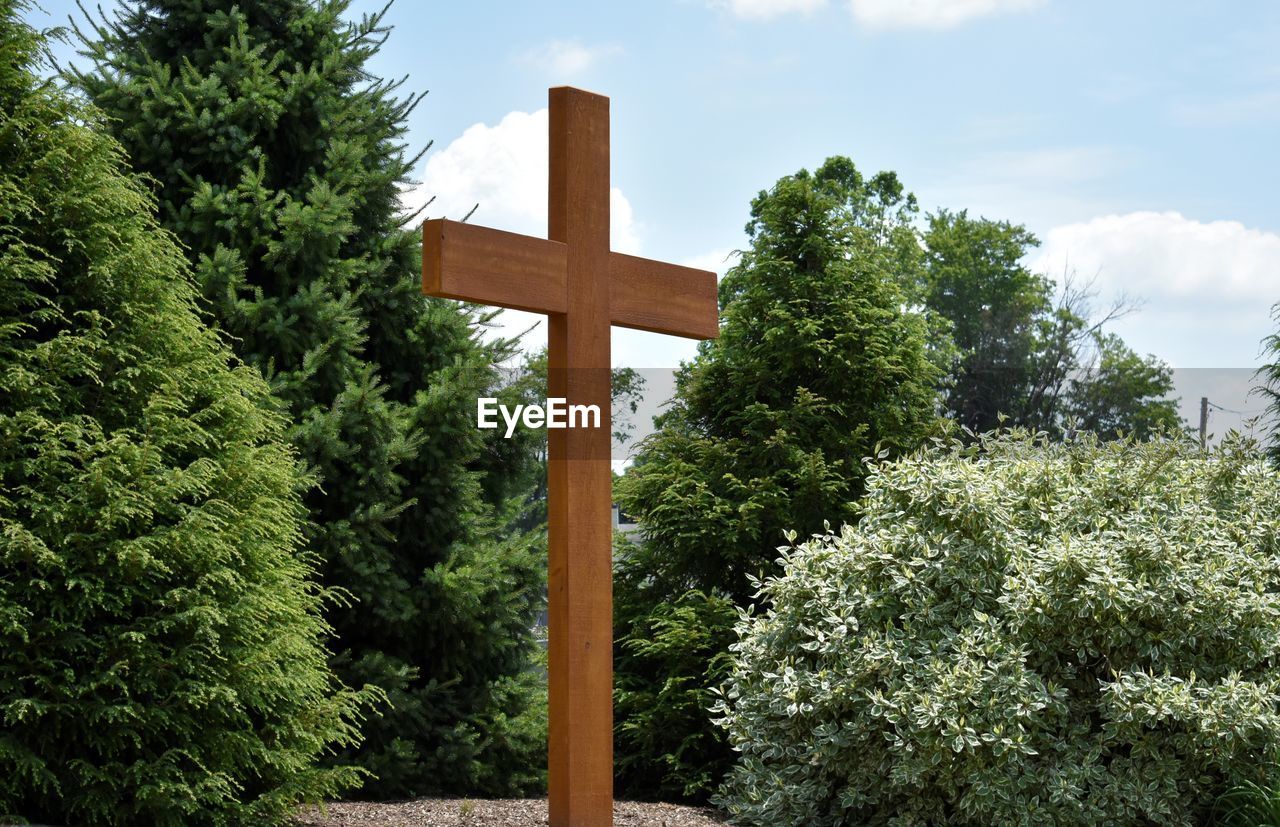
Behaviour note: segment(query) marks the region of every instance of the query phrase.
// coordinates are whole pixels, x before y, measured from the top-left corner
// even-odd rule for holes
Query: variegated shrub
[[[983,437],[975,446],[938,446],[880,468],[870,477],[861,523],[783,551],[784,573],[760,586],[772,608],[741,620],[733,673],[716,708],[739,757],[720,798],[740,823],[770,825],[1196,824],[1205,821],[1217,796],[1237,779],[1262,774],[1280,736],[1280,671],[1280,474],[1249,445],[1237,440],[1207,454],[1180,440],[1052,443],[1020,432]]]

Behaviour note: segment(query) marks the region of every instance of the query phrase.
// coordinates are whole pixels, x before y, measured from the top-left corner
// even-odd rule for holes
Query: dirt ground
[[[540,799],[512,800],[420,799],[406,802],[384,803],[347,802],[328,804],[324,816],[316,810],[306,811],[296,823],[298,827],[547,827],[547,801]],[[660,803],[616,802],[614,806],[614,827],[721,827],[726,823],[722,816],[710,810]]]

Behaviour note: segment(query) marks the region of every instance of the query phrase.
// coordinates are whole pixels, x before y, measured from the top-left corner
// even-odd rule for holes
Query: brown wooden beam
[[[549,314],[566,313],[566,247],[563,243],[437,218],[423,223],[423,289],[427,294],[478,303]]]
[[[610,324],[700,339],[718,336],[716,281],[714,273],[609,252],[609,105],[606,97],[567,87],[550,90],[549,241],[441,219],[423,224],[423,287],[426,294],[548,314],[548,396],[566,399],[569,405],[593,405],[602,413],[598,425],[548,431],[549,821],[551,827],[607,827],[612,824],[612,587]]]
[[[609,259],[611,320],[615,325],[666,334],[698,339],[716,338],[719,334],[716,273],[651,260],[614,252]]]
[[[602,413],[600,427],[548,431],[549,771],[549,827],[607,827],[612,824],[613,741],[612,696],[612,570],[609,271],[609,98],[561,86],[550,91],[549,238],[567,244],[566,279],[567,312],[549,318],[548,355],[549,396],[567,398],[569,404],[595,404]]]

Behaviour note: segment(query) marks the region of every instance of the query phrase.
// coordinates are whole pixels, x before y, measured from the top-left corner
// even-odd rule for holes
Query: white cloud
[[[479,224],[531,235],[545,236],[547,222],[548,111],[544,109],[532,113],[510,112],[496,125],[474,124],[442,150],[430,155],[421,177],[423,182],[406,196],[406,203],[415,208],[433,195],[435,199],[423,216],[461,219],[475,204],[480,205],[471,220]],[[637,254],[641,245],[631,205],[622,192],[614,186],[610,193],[612,249]]]
[[[1046,187],[1060,187],[1104,178],[1124,166],[1123,153],[1108,146],[1064,146],[1025,150],[1016,150],[985,153],[969,161],[957,163],[954,178],[982,183],[989,186],[995,184],[1027,186],[1039,191]]]
[[[862,24],[877,28],[926,28],[941,29],[956,26],[972,19],[1006,13],[1031,10],[1044,4],[1047,0],[849,0],[853,15]]]
[[[910,28],[943,29],[953,27],[977,18],[1031,10],[1044,5],[1048,0],[848,0],[849,8],[856,20],[866,26],[879,29]],[[827,0],[708,0],[713,7],[725,9],[741,19],[767,20],[789,14],[808,14],[827,6]]]
[[[1221,96],[1213,99],[1194,101],[1184,101],[1174,105],[1172,113],[1178,122],[1195,126],[1221,127],[1227,125],[1270,123],[1277,119],[1280,106],[1280,89],[1268,89],[1232,96]]]
[[[958,155],[947,164],[927,172],[914,190],[924,206],[942,205],[967,208],[971,215],[1010,220],[1037,228],[1052,227],[1083,220],[1114,210],[1116,206],[1108,181],[1131,164],[1129,153],[1112,147],[1084,145],[1052,147],[1030,150],[984,152],[966,160]]]
[[[1259,340],[1274,330],[1269,317],[1270,307],[1280,300],[1280,234],[1249,228],[1237,221],[1195,221],[1175,212],[1140,212],[1099,217],[1057,227],[1045,234],[1043,248],[1033,256],[1031,267],[1057,278],[1069,269],[1085,279],[1097,277],[1096,285],[1104,301],[1121,293],[1144,300],[1141,309],[1116,327],[1140,352],[1154,352],[1177,367],[1243,367],[1257,364]]]
[[[538,68],[553,76],[564,78],[580,75],[601,59],[621,51],[617,46],[587,46],[576,40],[555,40],[522,55],[522,61]]]
[[[517,111],[509,113],[496,125],[474,124],[442,150],[430,155],[421,176],[422,183],[403,195],[406,208],[415,209],[431,198],[436,199],[425,209],[422,218],[444,217],[461,220],[477,203],[477,209],[470,221],[481,225],[545,238],[548,204],[548,111],[544,109],[531,113]],[[637,254],[642,245],[631,205],[621,190],[615,187],[610,190],[611,246],[616,251]],[[514,336],[530,331],[521,342],[526,350],[535,350],[546,344],[544,316],[504,309],[487,336]]]
[[[726,9],[734,15],[743,19],[766,20],[792,13],[808,14],[826,5],[827,0],[712,0],[712,6]]]
[[[1280,300],[1280,235],[1246,227],[1237,221],[1198,222],[1175,212],[1135,212],[1123,215],[1110,215],[1050,230],[1036,263],[1059,271],[1066,262],[1083,276],[1098,272],[1106,284],[1139,293],[1151,299],[1214,304]]]
[[[641,244],[638,234],[638,225],[634,218],[632,207],[619,188],[613,187],[610,192],[611,238],[611,249],[616,251],[635,254],[640,251]]]

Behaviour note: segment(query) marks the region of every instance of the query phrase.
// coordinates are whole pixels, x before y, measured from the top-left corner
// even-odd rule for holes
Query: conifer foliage
[[[1280,331],[1263,339],[1262,346],[1266,362],[1256,375],[1263,382],[1254,390],[1267,401],[1267,416],[1263,422],[1268,432],[1267,450],[1272,459],[1280,462]],[[1280,324],[1280,302],[1272,307],[1272,319]]]
[[[42,40],[16,18],[21,6],[0,2],[0,819],[100,825],[216,825],[281,823],[298,802],[332,796],[358,782],[358,770],[316,767],[322,753],[353,742],[365,697],[339,686],[328,666],[321,604],[334,597],[314,584],[309,558],[301,553],[305,476],[285,440],[285,424],[256,370],[230,364],[230,350],[201,320],[187,263],[172,236],[156,228],[153,199],[123,171],[122,148],[104,132],[100,117],[35,77]]]
[[[807,533],[854,520],[868,458],[880,451],[895,455],[915,447],[936,423],[937,368],[929,356],[929,320],[908,308],[901,286],[918,263],[919,249],[909,223],[916,203],[891,172],[865,178],[847,158],[834,157],[817,169],[785,177],[753,200],[748,231],[752,246],[720,283],[721,331],[677,377],[677,395],[617,488],[620,504],[644,526],[644,544],[621,555],[615,578],[617,749],[621,785],[630,795],[702,798],[717,786],[732,754],[710,721],[711,689],[723,678],[736,610],[753,600],[752,577],[771,573],[786,529]]]
[[[509,533],[503,499],[515,492],[474,426],[475,400],[497,381],[492,365],[505,356],[504,346],[482,346],[474,340],[474,312],[420,295],[420,242],[400,212],[399,194],[413,161],[402,146],[406,117],[418,99],[397,97],[399,84],[377,80],[365,68],[388,33],[378,16],[347,23],[345,0],[166,0],[132,3],[87,34],[86,51],[95,66],[75,80],[110,116],[137,169],[155,179],[163,223],[187,245],[203,295],[242,359],[262,370],[294,421],[290,436],[320,483],[306,498],[313,526],[308,542],[322,559],[324,583],[347,590],[355,601],[329,613],[339,637],[336,668],[352,684],[372,683],[387,690],[393,705],[367,727],[367,744],[356,758],[379,778],[364,794],[398,796],[436,792],[511,793],[538,784],[543,742],[529,685],[532,627],[542,596],[543,561],[533,543]]]

